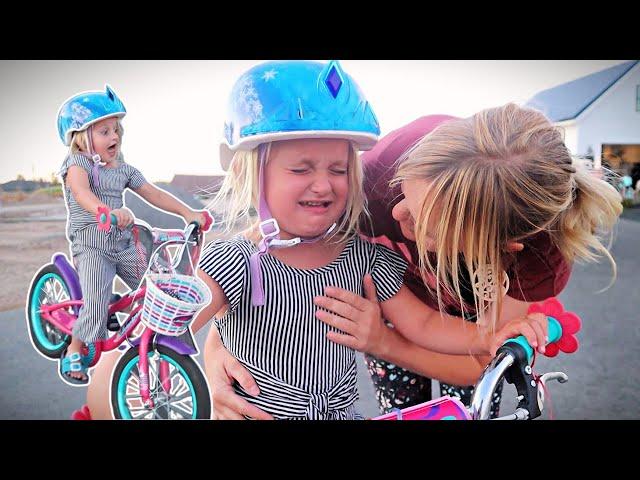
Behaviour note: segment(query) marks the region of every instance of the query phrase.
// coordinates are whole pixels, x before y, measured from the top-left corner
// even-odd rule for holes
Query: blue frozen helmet
[[[123,118],[126,114],[126,110],[124,105],[110,87],[106,84],[104,92],[94,91],[80,93],[73,96],[63,103],[58,112],[57,123],[59,136],[64,144],[68,146],[70,144],[72,133],[76,131],[81,131],[93,124],[103,119],[111,117],[116,117]]]
[[[339,138],[353,141],[360,150],[369,150],[374,146],[380,133],[378,121],[363,93],[355,82],[341,67],[338,61],[332,61],[326,64],[309,61],[275,61],[263,63],[250,69],[239,78],[232,89],[228,104],[228,112],[224,127],[224,141],[220,146],[220,159],[223,169],[227,169],[236,150],[250,150],[264,142],[302,138]]]

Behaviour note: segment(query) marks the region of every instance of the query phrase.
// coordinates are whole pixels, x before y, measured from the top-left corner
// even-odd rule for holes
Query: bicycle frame
[[[475,386],[471,402],[468,408],[456,398],[445,396],[404,409],[396,409],[390,413],[373,418],[373,420],[485,420],[490,419],[490,409],[494,392],[502,379],[506,378],[509,383],[514,383],[517,390],[519,403],[514,413],[492,420],[526,420],[536,418],[541,415],[544,408],[546,382],[556,379],[561,383],[568,381],[567,375],[562,372],[554,372],[546,373],[535,379],[532,370],[526,362],[524,368],[520,368],[522,356],[510,347],[503,347],[485,369]]]

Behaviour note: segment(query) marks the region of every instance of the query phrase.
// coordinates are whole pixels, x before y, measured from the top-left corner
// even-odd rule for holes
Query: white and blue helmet
[[[63,103],[58,112],[57,121],[58,132],[61,140],[66,146],[70,145],[72,133],[76,131],[81,131],[93,124],[103,119],[111,117],[116,117],[123,118],[126,114],[126,110],[124,105],[114,92],[107,84],[104,92],[96,91],[92,91],[80,93],[73,96]]]
[[[341,67],[338,61],[332,61],[326,64],[310,61],[274,61],[260,64],[243,74],[234,85],[229,100],[227,118],[224,125],[224,140],[220,147],[220,159],[223,169],[227,169],[236,150],[250,150],[265,142],[302,138],[341,138],[354,142],[359,150],[369,150],[376,144],[380,131],[376,116],[358,85]]]

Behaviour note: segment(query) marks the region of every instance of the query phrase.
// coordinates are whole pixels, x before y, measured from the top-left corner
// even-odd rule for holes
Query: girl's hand
[[[527,315],[524,319],[519,319],[509,322],[494,335],[490,340],[490,345],[489,350],[492,356],[494,356],[498,348],[508,339],[523,335],[534,350],[537,349],[541,353],[545,353],[545,346],[548,340],[548,321],[546,316],[541,313],[532,313]]]
[[[236,394],[232,386],[235,380],[241,385],[244,390],[253,395],[259,395],[259,389],[253,378],[247,369],[222,346],[216,348],[207,364],[207,373],[212,399],[212,415],[214,419],[225,420],[244,420],[246,416],[260,420],[272,420],[273,417]]]
[[[201,210],[191,210],[183,217],[187,225],[194,221],[198,223],[200,227],[204,231],[206,231],[205,226],[209,226],[207,224],[207,220],[210,216],[207,211]]]
[[[111,214],[115,215],[117,219],[117,226],[121,229],[123,229],[130,225],[134,222],[135,218],[132,212],[128,208],[124,207],[123,208],[111,210]]]
[[[384,324],[379,303],[377,298],[375,285],[371,276],[367,274],[364,278],[363,284],[366,299],[351,292],[337,287],[325,287],[325,296],[313,298],[315,304],[330,311],[316,310],[316,317],[325,323],[345,333],[327,332],[327,339],[362,352],[366,352],[376,355],[382,349],[384,338],[388,328]]]

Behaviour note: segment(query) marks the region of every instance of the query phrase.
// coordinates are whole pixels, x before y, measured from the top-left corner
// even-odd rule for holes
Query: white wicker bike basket
[[[141,316],[141,320],[144,325],[159,333],[171,336],[178,336],[185,332],[192,322],[197,312],[211,301],[211,295],[209,289],[205,283],[197,277],[177,274],[147,274],[146,291]]]

